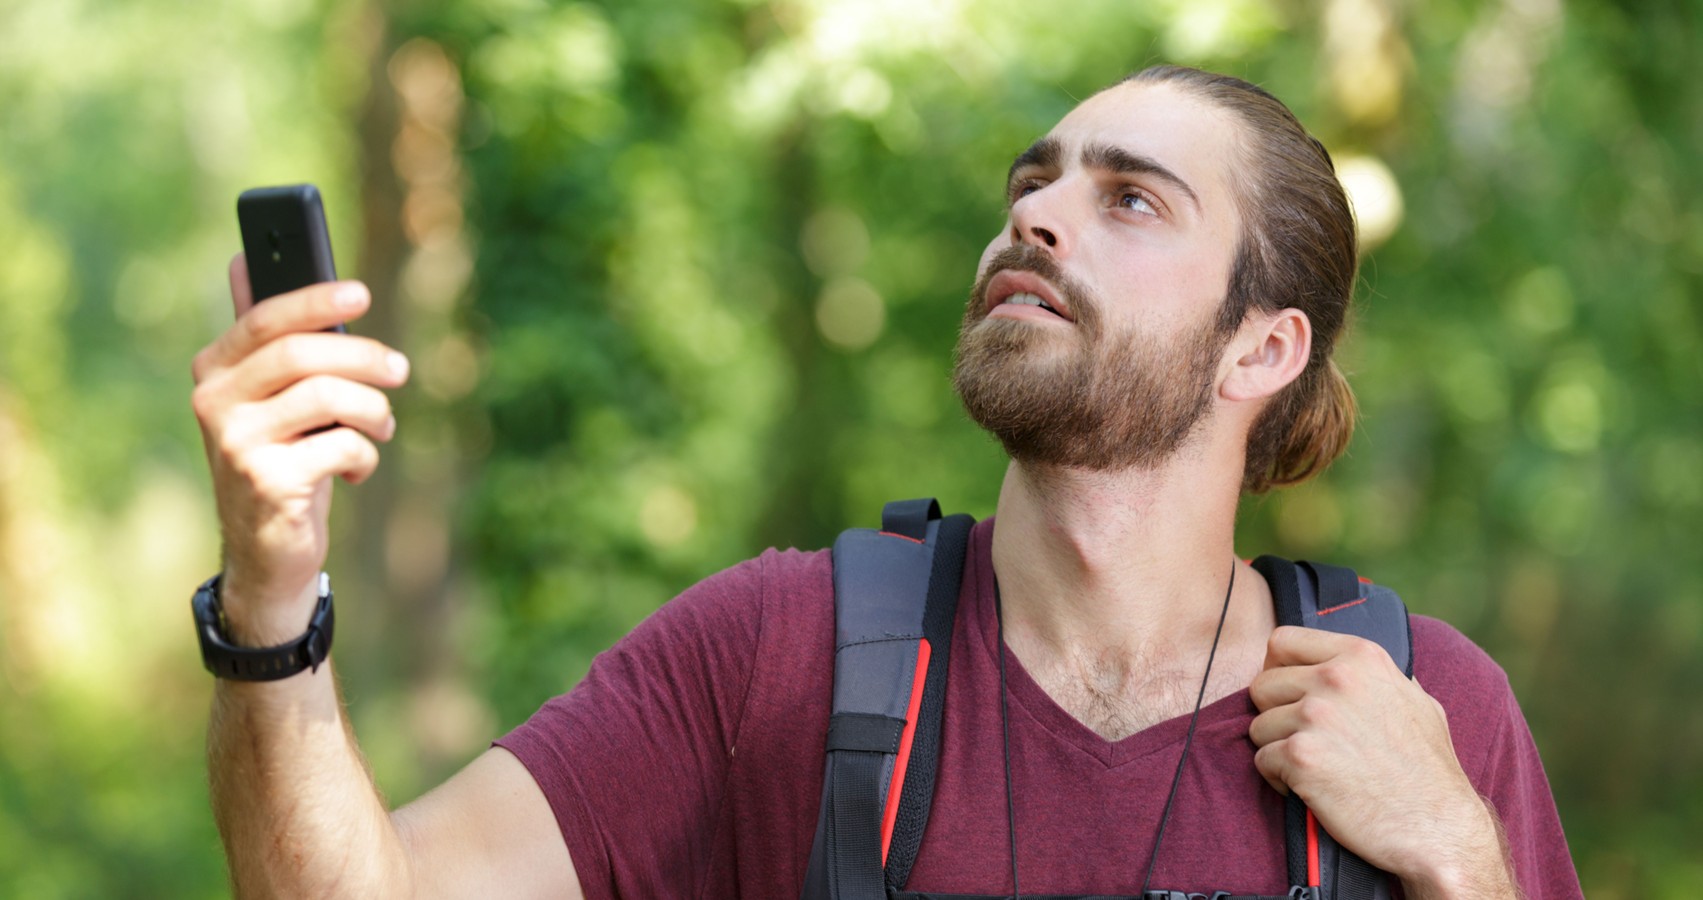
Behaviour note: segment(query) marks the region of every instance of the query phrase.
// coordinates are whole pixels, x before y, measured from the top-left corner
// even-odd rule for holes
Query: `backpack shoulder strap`
[[[1403,673],[1411,678],[1413,666],[1410,623],[1405,605],[1394,591],[1359,578],[1352,569],[1309,562],[1293,562],[1270,555],[1257,558],[1253,564],[1271,587],[1279,625],[1298,625],[1368,638],[1383,646]],[[1297,795],[1290,793],[1286,805],[1286,836],[1287,862],[1291,884],[1310,889],[1315,900],[1389,900],[1391,878],[1334,841],[1323,829],[1318,828],[1314,817]]]
[[[903,886],[914,863],[932,800],[949,652],[972,517],[963,514],[943,518],[934,499],[891,502],[884,508],[882,529],[851,529],[841,534],[833,548],[836,629],[834,689],[828,731],[822,800],[802,895],[807,900],[884,900],[888,885]]]

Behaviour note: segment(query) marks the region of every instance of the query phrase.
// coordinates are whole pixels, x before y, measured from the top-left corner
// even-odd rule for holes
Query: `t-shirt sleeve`
[[[760,637],[766,570],[782,555],[771,552],[702,581],[656,611],[610,649],[598,656],[579,686],[545,703],[529,720],[495,743],[515,754],[533,776],[551,804],[587,898],[693,896],[706,867]]]
[[[1457,756],[1474,786],[1494,808],[1504,829],[1515,876],[1527,900],[1570,900],[1583,896],[1558,814],[1533,736],[1503,670],[1481,649],[1451,627],[1437,620],[1414,616],[1415,679],[1446,708]]]

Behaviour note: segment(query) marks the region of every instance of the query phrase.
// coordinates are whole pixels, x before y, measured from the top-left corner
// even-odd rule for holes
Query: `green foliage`
[[[395,176],[390,145],[368,146],[387,55],[413,37],[443,47],[462,81],[459,157],[474,281],[453,307],[453,336],[476,355],[477,386],[430,408],[438,422],[403,421],[402,433],[453,448],[455,489],[453,594],[468,611],[457,645],[499,731],[578,679],[593,656],[683,586],[772,544],[817,548],[894,497],[934,493],[949,507],[991,515],[1004,462],[997,447],[964,420],[949,386],[950,351],[980,249],[1003,221],[1001,185],[1009,160],[1089,92],[1159,59],[1219,68],[1269,86],[1347,163],[1365,160],[1399,184],[1398,228],[1365,256],[1357,323],[1341,354],[1365,413],[1352,452],[1321,481],[1245,505],[1240,550],[1340,559],[1399,589],[1416,610],[1453,621],[1503,663],[1532,721],[1590,897],[1688,897],[1703,888],[1693,835],[1703,817],[1703,720],[1687,711],[1703,682],[1703,570],[1691,545],[1702,523],[1703,221],[1685,200],[1702,194],[1703,96],[1692,90],[1703,48],[1697,4],[1519,3],[1234,0],[1036,5],[1003,0],[464,2],[365,8],[276,0],[203,12],[147,1],[117,11],[44,3],[0,11],[0,235],[0,592],[70,572],[61,619],[42,618],[17,593],[0,597],[0,893],[38,896],[218,894],[222,877],[197,755],[204,695],[181,601],[214,558],[210,505],[185,401],[187,359],[226,321],[222,267],[236,247],[230,200],[251,184],[314,179],[326,189],[344,271]],[[380,673],[354,679],[354,706],[381,774],[407,794],[441,772],[386,777],[387,764],[415,765],[405,732],[386,728],[417,686]],[[38,648],[69,629],[101,632],[119,663],[53,669]],[[337,563],[377,580],[395,524],[343,519],[380,537]],[[344,655],[383,644],[353,613]],[[415,354],[423,381],[439,356]]]

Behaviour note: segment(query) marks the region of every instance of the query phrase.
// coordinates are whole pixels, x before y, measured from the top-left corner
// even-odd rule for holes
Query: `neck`
[[[1119,630],[1165,631],[1188,611],[1221,601],[1232,558],[1236,495],[1233,490],[1209,491],[1167,469],[1107,473],[1032,467],[1015,461],[1009,468],[1000,494],[993,548],[994,562],[1010,611],[1030,621],[1085,619]]]
[[[1180,454],[1161,469],[1106,473],[1011,464],[1001,491],[992,556],[1003,599],[1007,643],[1030,670],[1113,673],[1120,682],[1141,682],[1169,660],[1199,674],[1221,612],[1235,561],[1233,532],[1240,485],[1207,460]],[[1248,659],[1272,628],[1271,600],[1262,580],[1244,566],[1236,577],[1235,595],[1223,639],[1232,661],[1214,697],[1242,686]]]

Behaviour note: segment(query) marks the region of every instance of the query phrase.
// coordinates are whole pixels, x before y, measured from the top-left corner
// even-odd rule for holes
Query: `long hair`
[[[1325,147],[1307,132],[1287,107],[1269,92],[1241,79],[1180,66],[1155,66],[1125,78],[1125,82],[1174,84],[1237,115],[1243,124],[1239,166],[1232,173],[1232,186],[1244,223],[1218,325],[1223,334],[1234,330],[1253,309],[1273,312],[1290,307],[1306,313],[1314,330],[1310,356],[1301,375],[1272,398],[1249,431],[1242,491],[1255,494],[1305,481],[1325,469],[1346,450],[1354,428],[1357,407],[1350,386],[1331,358],[1337,339],[1344,329],[1358,265],[1356,229],[1349,203]]]

